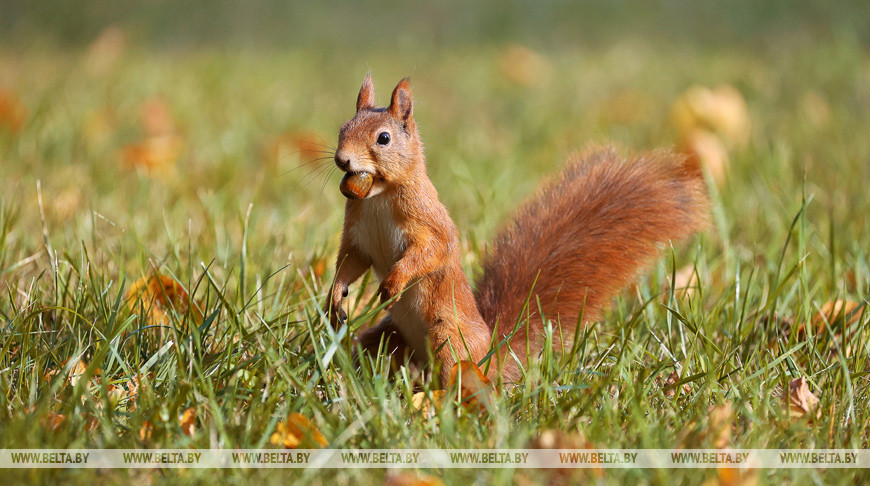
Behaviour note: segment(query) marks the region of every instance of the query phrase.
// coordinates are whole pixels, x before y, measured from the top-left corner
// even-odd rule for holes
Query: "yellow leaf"
[[[815,417],[820,417],[821,411],[818,407],[819,399],[810,392],[805,376],[789,381],[789,390],[785,398],[789,408],[789,416],[794,417],[804,417],[811,414],[815,411]]]
[[[193,436],[195,433],[195,423],[197,415],[195,408],[191,407],[184,411],[180,419],[180,426],[183,433],[188,436]]]
[[[189,307],[193,303],[191,311],[194,321],[200,321],[202,316],[199,303],[192,299],[181,284],[169,277],[155,272],[149,276],[141,278],[134,283],[126,294],[127,303],[133,311],[140,310],[139,301],[146,312],[145,320],[154,325],[164,325],[170,323],[166,311],[173,308],[180,314],[186,313]]]
[[[425,415],[434,415],[435,411],[442,407],[447,392],[444,390],[431,390],[431,400],[425,391],[416,393],[412,396],[412,405],[414,409],[419,410]]]
[[[161,135],[147,138],[139,143],[126,145],[122,152],[124,161],[127,166],[133,168],[140,168],[150,173],[168,174],[174,166],[182,151],[183,143],[180,137],[172,135]]]
[[[463,404],[474,405],[478,407],[481,411],[487,409],[492,409],[495,403],[494,398],[495,391],[489,379],[485,376],[474,362],[470,360],[463,360],[453,365],[450,372],[448,384],[449,388],[453,388],[458,383],[460,387],[460,397]]]
[[[714,181],[718,185],[722,185],[726,179],[730,164],[728,152],[718,137],[714,134],[708,131],[701,129],[694,129],[683,137],[683,150],[690,158],[695,160],[703,167],[707,168]]]
[[[744,99],[740,92],[730,85],[721,85],[713,89],[700,86],[693,86],[680,96],[673,104],[671,114],[672,121],[683,138],[698,130],[709,132],[720,138],[728,146],[743,148],[748,143],[750,131],[750,123],[747,107]]]
[[[291,413],[286,420],[278,423],[276,430],[270,437],[270,443],[287,448],[296,448],[303,444],[310,445],[317,445],[324,448],[328,443],[326,439],[311,421],[306,417],[298,413]]]

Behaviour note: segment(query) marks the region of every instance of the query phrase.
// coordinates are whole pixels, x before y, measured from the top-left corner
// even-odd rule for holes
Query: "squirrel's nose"
[[[334,160],[336,164],[341,170],[346,171],[349,169],[350,163],[350,158],[346,154],[340,153],[336,153]]]

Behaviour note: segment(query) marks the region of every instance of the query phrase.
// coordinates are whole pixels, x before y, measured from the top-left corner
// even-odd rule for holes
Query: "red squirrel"
[[[699,166],[680,155],[662,151],[626,158],[609,148],[598,148],[570,158],[562,172],[522,205],[487,250],[474,291],[461,268],[458,231],[427,174],[424,150],[413,115],[413,99],[408,77],[396,85],[387,108],[376,107],[372,78],[367,74],[358,95],[355,116],[341,127],[334,157],[337,167],[346,173],[341,190],[348,197],[335,277],[325,309],[335,327],[347,321],[342,305],[349,286],[372,267],[380,281],[379,296],[390,312],[379,324],[360,333],[356,339],[363,351],[376,352],[383,338],[389,338],[389,351],[401,357],[406,351],[419,364],[431,356],[440,368],[440,381],[446,384],[452,364],[469,359],[479,363],[495,345],[489,375],[507,382],[520,381],[525,360],[537,356],[543,347],[545,320],[553,323],[555,340],[573,336],[579,320],[594,321],[619,291],[630,283],[666,242],[686,239],[705,224],[708,212],[706,189]]]

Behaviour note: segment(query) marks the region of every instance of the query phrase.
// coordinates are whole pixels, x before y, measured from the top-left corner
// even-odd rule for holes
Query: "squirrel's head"
[[[402,79],[393,91],[390,104],[387,108],[375,107],[374,88],[370,73],[365,78],[357,99],[355,116],[341,127],[334,159],[338,168],[349,173],[365,172],[373,176],[374,182],[366,197],[373,196],[395,185],[407,182],[416,169],[424,164],[422,146],[413,116],[413,102],[409,78]]]

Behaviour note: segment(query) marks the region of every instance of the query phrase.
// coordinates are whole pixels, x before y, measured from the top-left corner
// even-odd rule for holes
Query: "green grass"
[[[867,184],[870,179],[870,66],[865,47],[848,38],[826,38],[774,51],[716,46],[704,50],[628,41],[597,49],[565,46],[545,53],[553,71],[537,86],[521,87],[504,78],[499,62],[506,44],[357,55],[325,49],[157,51],[132,47],[104,69],[90,65],[84,52],[39,48],[0,51],[0,84],[18,95],[29,114],[18,134],[0,125],[0,448],[266,447],[278,421],[295,411],[312,418],[334,448],[519,448],[548,428],[579,435],[601,448],[713,447],[707,409],[728,402],[736,412],[730,445],[745,448],[869,448],[870,320],[867,313],[853,326],[848,356],[835,353],[832,332],[796,332],[826,302],[841,298],[866,303],[870,281]],[[732,84],[745,96],[753,125],[748,149],[732,152],[728,182],[714,191],[714,226],[690,244],[670,251],[618,301],[602,321],[586,327],[576,353],[546,354],[529,369],[527,380],[499,396],[495,413],[470,412],[450,404],[430,418],[411,407],[410,396],[419,389],[407,372],[390,381],[383,362],[351,366],[348,341],[332,334],[319,311],[330,278],[343,215],[337,175],[312,170],[299,155],[286,150],[275,166],[266,154],[271,140],[285,132],[311,131],[333,144],[339,125],[351,116],[359,83],[371,68],[381,104],[399,78],[412,72],[416,115],[427,149],[430,175],[460,229],[465,269],[471,275],[498,223],[576,148],[607,141],[635,150],[676,145],[679,137],[667,118],[672,101],[691,85]],[[34,481],[141,480],[148,476],[183,481],[297,480],[328,485],[381,481],[384,470],[270,471],[37,471],[5,472],[6,477]],[[158,176],[123,166],[121,148],[144,138],[139,107],[154,95],[164,98],[184,144],[173,171]],[[133,282],[155,270],[174,277],[201,303],[201,312],[170,312],[166,326],[155,326],[126,295]],[[606,470],[604,483],[698,483],[718,476],[707,470]],[[805,376],[820,401],[820,419],[789,419],[779,394],[797,376]],[[449,483],[538,482],[550,472],[457,470],[429,471]],[[865,473],[853,471],[780,470],[760,472],[762,482],[851,483]],[[353,329],[374,321],[374,280],[351,288]],[[107,390],[146,370],[155,373],[134,399],[112,404]],[[688,296],[667,291],[673,268],[697,267],[699,288]],[[665,397],[662,382],[677,368],[692,391],[678,398]],[[193,437],[183,435],[177,418],[190,406],[199,411]],[[67,371],[79,356],[88,366],[87,379],[68,385]],[[624,117],[613,115],[621,95],[641,98]],[[44,423],[50,412],[67,419],[56,431]],[[149,440],[138,437],[144,420],[155,424]]]

